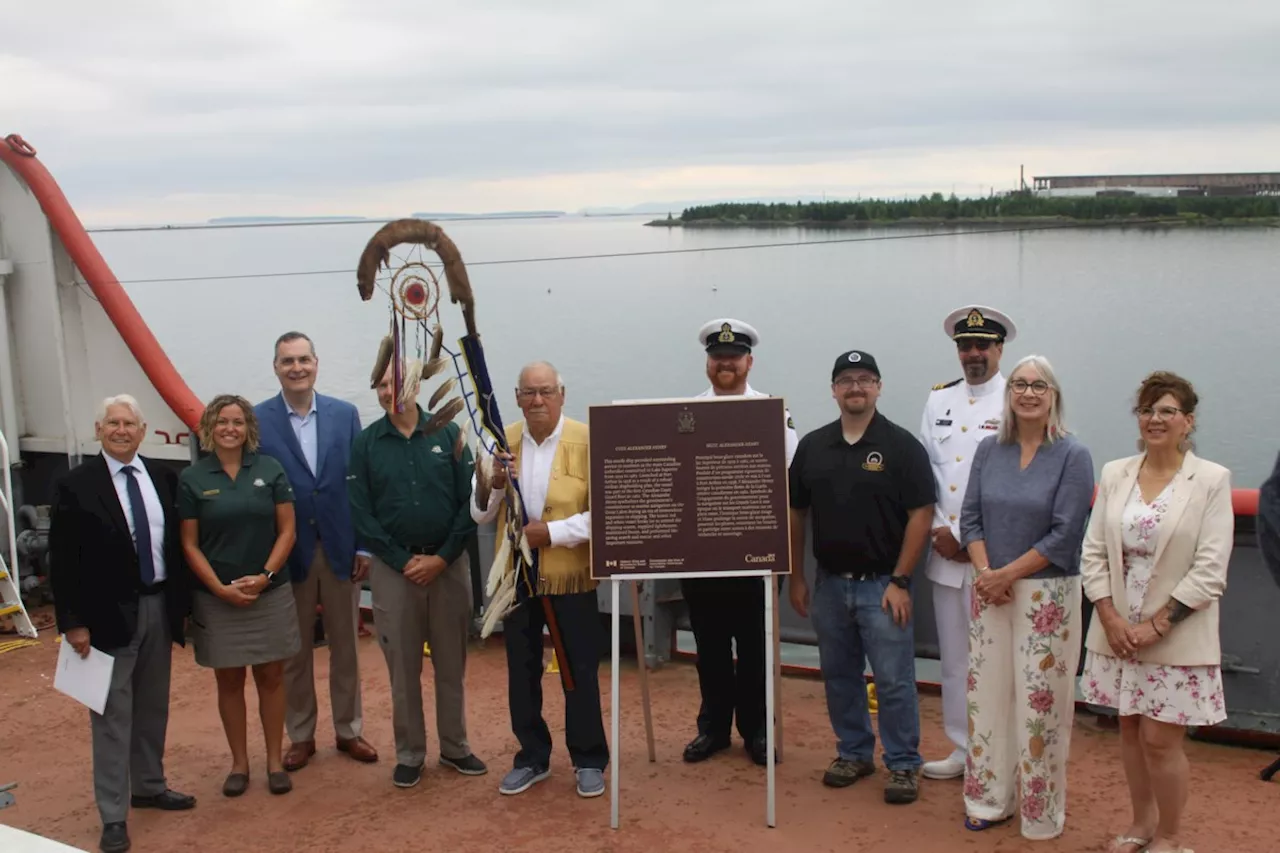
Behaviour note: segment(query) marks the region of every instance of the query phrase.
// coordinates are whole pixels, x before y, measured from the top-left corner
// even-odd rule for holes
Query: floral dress
[[[1120,715],[1140,715],[1171,724],[1198,726],[1216,724],[1226,719],[1223,682],[1219,665],[1179,666],[1123,660],[1113,655],[1088,651],[1081,681],[1083,696],[1086,703],[1117,709]],[[1167,512],[1178,478],[1176,477],[1150,504],[1145,503],[1136,481],[1124,509],[1122,537],[1123,564],[1129,611],[1128,620],[1135,624],[1141,621],[1145,595],[1151,580],[1160,524]]]

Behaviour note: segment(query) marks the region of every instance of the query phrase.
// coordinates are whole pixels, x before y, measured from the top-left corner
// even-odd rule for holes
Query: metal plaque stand
[[[764,618],[765,644],[767,752],[767,789],[766,822],[769,827],[776,827],[775,768],[775,661],[774,608],[776,596],[775,574],[769,570],[669,573],[615,575],[610,578],[612,599],[611,613],[612,651],[611,674],[611,828],[619,828],[619,790],[621,745],[620,736],[620,618],[621,586],[623,582],[666,579],[748,577],[759,578],[766,585]],[[649,714],[647,694],[645,700],[647,719]],[[641,656],[642,677],[644,664]]]

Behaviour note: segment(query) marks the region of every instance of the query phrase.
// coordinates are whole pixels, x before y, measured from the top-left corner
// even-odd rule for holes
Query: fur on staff
[[[363,301],[368,301],[372,298],[378,271],[389,267],[391,249],[403,243],[419,244],[435,252],[442,260],[452,303],[461,305],[469,334],[475,335],[474,298],[468,274],[457,247],[438,225],[429,221],[415,218],[405,218],[386,223],[368,241],[357,265],[357,279],[358,291]]]

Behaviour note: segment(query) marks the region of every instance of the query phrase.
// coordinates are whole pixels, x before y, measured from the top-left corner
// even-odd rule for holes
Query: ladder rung
[[[0,567],[0,581],[7,580],[9,576],[8,572],[2,567]]]
[[[0,617],[10,615],[16,613],[21,612],[23,608],[20,604],[14,604],[12,605],[6,605],[0,606]]]

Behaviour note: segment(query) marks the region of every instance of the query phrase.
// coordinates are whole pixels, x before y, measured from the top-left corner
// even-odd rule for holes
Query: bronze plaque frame
[[[785,402],[781,397],[715,396],[667,400],[637,400],[588,407],[591,511],[590,563],[593,579],[656,575],[673,576],[769,572],[776,575],[791,573],[788,473],[786,462]]]

